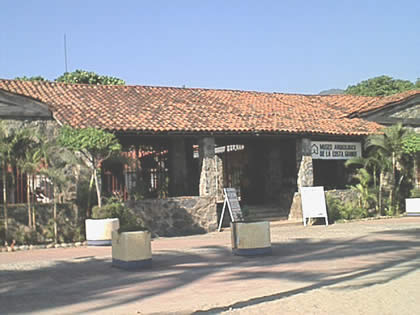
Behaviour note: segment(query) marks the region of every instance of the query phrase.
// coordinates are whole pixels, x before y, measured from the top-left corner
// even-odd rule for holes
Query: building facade
[[[418,120],[420,91],[389,97],[365,97],[345,95],[320,96],[226,90],[136,86],[94,86],[90,85],[0,80],[0,99],[6,95],[39,103],[51,113],[50,118],[60,125],[69,125],[75,128],[95,127],[113,132],[118,138],[131,162],[121,165],[103,162],[102,188],[109,192],[119,192],[136,207],[144,210],[143,205],[135,204],[136,194],[141,195],[142,199],[156,198],[160,200],[153,205],[156,209],[155,213],[162,213],[168,206],[189,213],[188,200],[194,209],[201,197],[206,200],[206,214],[195,208],[191,224],[209,231],[216,228],[217,214],[217,203],[223,201],[222,187],[233,187],[238,190],[243,203],[255,208],[270,209],[268,216],[289,217],[296,201],[296,194],[302,186],[322,185],[329,189],[342,189],[349,183],[350,177],[344,165],[345,159],[362,155],[363,140],[367,135],[379,132],[385,123],[384,116],[394,121],[402,119],[405,124],[418,128]],[[7,112],[11,104],[2,102],[3,111]]]

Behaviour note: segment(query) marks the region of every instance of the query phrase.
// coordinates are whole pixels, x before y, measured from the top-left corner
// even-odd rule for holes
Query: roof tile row
[[[157,133],[176,132],[220,132],[237,133],[241,132],[282,133],[307,133],[341,135],[365,135],[379,130],[381,126],[375,123],[356,118],[347,118],[350,114],[376,108],[405,97],[405,95],[390,98],[366,97],[346,95],[334,95],[328,96],[270,93],[230,90],[137,86],[111,86],[19,81],[15,80],[0,80],[0,89],[34,98],[48,105],[56,118],[61,122],[79,128],[90,126],[115,131],[128,131]],[[409,92],[407,96],[412,96],[414,92]]]

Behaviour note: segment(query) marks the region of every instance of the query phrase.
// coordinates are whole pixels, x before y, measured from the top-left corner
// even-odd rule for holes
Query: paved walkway
[[[272,224],[273,256],[247,258],[232,256],[230,246],[230,231],[194,236],[171,238],[160,238],[153,241],[153,269],[140,272],[128,272],[111,267],[111,249],[102,247],[46,249],[8,253],[0,253],[0,314],[30,313],[45,314],[95,313],[106,314],[164,314],[177,313],[217,314],[222,312],[248,314],[323,314],[328,313],[363,314],[416,314],[420,308],[420,291],[417,286],[420,281],[420,218],[401,218],[397,219],[372,220],[326,226],[313,226],[305,228],[299,224]]]

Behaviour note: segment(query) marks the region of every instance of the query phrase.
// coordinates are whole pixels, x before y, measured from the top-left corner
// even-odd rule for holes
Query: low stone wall
[[[210,232],[217,229],[217,221],[216,200],[212,197],[175,197],[163,199],[150,199],[134,201],[129,201],[125,204],[134,211],[141,219],[147,229],[151,231],[154,236],[176,236],[187,235]]]
[[[346,203],[347,202],[357,200],[358,198],[357,192],[347,189],[345,190],[333,190],[325,191],[325,195],[327,199],[327,197],[332,197]],[[289,219],[290,220],[302,220],[301,196],[299,192],[295,192],[292,203],[290,208]]]

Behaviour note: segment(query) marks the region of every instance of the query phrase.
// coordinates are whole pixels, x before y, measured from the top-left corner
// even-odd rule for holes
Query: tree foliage
[[[356,158],[348,161],[346,165],[358,164],[370,174],[373,181],[372,192],[376,194],[375,200],[371,199],[380,215],[384,211],[389,214],[394,214],[398,213],[401,205],[408,194],[413,182],[413,158],[420,148],[419,136],[413,132],[399,124],[384,128],[383,134],[369,136],[366,141],[365,146],[367,153],[367,158]],[[357,178],[362,186],[366,186],[365,178]],[[382,209],[385,204],[386,209]],[[377,187],[377,181],[380,181]]]
[[[100,75],[94,72],[83,70],[76,70],[72,72],[66,72],[54,80],[56,82],[68,83],[79,84],[106,85],[125,85],[125,81],[119,78],[105,75]],[[17,77],[16,76],[15,80],[29,81],[33,81],[50,82],[41,76],[33,76],[29,77],[25,76]]]
[[[60,76],[55,80],[56,82],[73,83],[87,84],[98,85],[125,85],[125,81],[121,79],[115,77],[103,75],[99,75],[93,72],[89,72],[84,70],[77,70],[73,72],[67,72]]]
[[[36,81],[47,82],[49,81],[41,76],[32,76],[30,77],[24,76],[20,77],[16,77],[15,80],[28,81]]]
[[[420,152],[420,135],[414,132],[410,132],[402,141],[402,145],[404,153],[411,154],[416,154]]]
[[[89,190],[91,190],[93,185],[93,180],[95,183],[98,200],[98,206],[101,207],[101,194],[98,180],[97,171],[102,161],[117,153],[121,150],[121,146],[114,134],[98,129],[93,128],[75,129],[68,126],[65,126],[60,129],[60,134],[58,138],[58,143],[63,146],[74,152],[79,152],[82,154],[87,165],[91,171],[91,180]],[[88,212],[86,216],[90,216]]]
[[[59,143],[72,151],[80,152],[84,154],[88,153],[85,158],[88,158],[95,163],[92,164],[97,167],[96,163],[111,156],[114,153],[119,151],[121,147],[117,139],[114,134],[107,132],[103,130],[97,129],[91,127],[87,128],[79,129],[72,128],[68,126],[65,126],[60,129],[60,134],[58,139]]]
[[[385,96],[394,94],[418,88],[420,88],[420,80],[419,78],[415,84],[413,82],[406,80],[394,79],[389,76],[383,75],[366,80],[359,83],[355,85],[348,86],[344,93],[346,94],[366,96]]]

